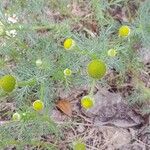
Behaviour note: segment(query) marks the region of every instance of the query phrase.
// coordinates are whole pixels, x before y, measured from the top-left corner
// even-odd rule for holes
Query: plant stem
[[[0,98],[3,97],[7,96],[8,94],[8,93],[0,89]]]
[[[69,89],[69,85],[68,80],[66,76],[64,76],[67,89],[68,87]]]
[[[42,25],[36,26],[38,25],[34,26],[29,26],[25,24],[23,25],[19,24],[17,25],[13,25],[8,27],[7,29],[10,30],[14,29],[19,30],[29,30],[27,31],[34,30],[40,30],[47,29],[51,29],[62,26],[62,27],[66,27],[62,24],[54,24]]]
[[[82,55],[88,55],[93,58],[97,58],[96,53],[89,52],[88,50],[81,50],[77,45],[75,48],[76,52]]]
[[[91,88],[89,94],[91,97],[92,97],[94,93],[94,89],[96,81],[93,79],[91,86]]]
[[[41,84],[40,93],[40,100],[43,101],[44,99],[44,90],[45,92],[44,87],[44,83]]]
[[[31,79],[27,81],[22,81],[17,83],[18,85],[18,87],[30,86],[34,86],[36,84],[36,80],[35,79]]]

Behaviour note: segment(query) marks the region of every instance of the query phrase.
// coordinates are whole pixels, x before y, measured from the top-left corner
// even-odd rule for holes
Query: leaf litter
[[[76,88],[72,89],[69,93],[63,91],[60,95],[60,99],[61,97],[63,103],[68,103],[64,110],[60,109],[62,113],[57,114],[63,117],[63,118],[57,120],[55,117],[56,122],[61,125],[62,131],[64,134],[59,144],[62,145],[62,141],[66,141],[66,145],[64,142],[62,149],[67,149],[67,144],[78,139],[82,139],[87,145],[87,150],[96,150],[100,149],[113,150],[131,149],[136,148],[140,150],[146,148],[150,145],[146,143],[150,141],[144,139],[149,139],[149,134],[146,133],[142,135],[140,132],[141,131],[141,127],[145,128],[145,119],[134,107],[130,107],[124,99],[120,93],[113,93],[104,88],[96,87],[95,88],[94,96],[95,100],[95,105],[92,109],[88,110],[84,110],[80,105],[80,99],[88,93],[88,88],[85,86],[81,88]],[[72,111],[72,115],[73,116],[69,117],[67,108],[72,109],[68,112]],[[63,107],[67,104],[61,104],[57,107]],[[62,127],[63,124],[66,127]],[[59,111],[58,109],[54,111]]]

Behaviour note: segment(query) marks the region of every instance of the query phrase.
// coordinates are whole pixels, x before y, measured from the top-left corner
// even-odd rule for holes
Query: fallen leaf
[[[72,114],[72,108],[71,103],[67,100],[60,100],[56,103],[56,107],[62,111],[62,112],[70,117]]]

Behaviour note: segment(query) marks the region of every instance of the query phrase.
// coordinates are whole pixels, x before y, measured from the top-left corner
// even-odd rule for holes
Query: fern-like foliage
[[[87,66],[90,61],[94,59],[101,59],[107,64],[107,74],[114,68],[124,82],[127,72],[132,72],[133,78],[135,78],[139,75],[140,71],[144,69],[144,64],[136,49],[134,48],[135,44],[140,43],[144,49],[150,46],[150,41],[150,17],[149,13],[150,9],[150,5],[149,0],[139,3],[138,1],[139,8],[137,11],[137,16],[127,22],[120,21],[119,23],[109,11],[114,8],[120,8],[124,6],[128,6],[129,1],[119,0],[94,0],[86,1],[56,0],[0,0],[0,26],[4,32],[0,37],[0,76],[7,74],[13,75],[17,81],[16,89],[11,93],[4,93],[2,89],[0,89],[0,101],[7,101],[7,97],[11,98],[11,102],[15,105],[15,110],[21,114],[22,118],[21,120],[17,122],[10,120],[5,124],[0,127],[0,150],[10,146],[14,146],[19,149],[19,150],[28,145],[33,146],[41,146],[47,149],[57,149],[57,140],[59,133],[57,126],[51,119],[51,111],[57,99],[59,90],[64,89],[69,91],[70,88],[78,87],[87,84],[91,84],[91,79],[87,73]],[[135,90],[131,97],[128,99],[130,104],[136,102],[144,102],[149,96],[149,91],[143,92],[145,88],[134,87]],[[91,13],[90,17],[80,16],[73,14],[72,6],[75,2],[79,5],[86,3]],[[91,21],[95,20],[99,33],[95,34],[87,27],[83,27],[82,22],[87,22],[89,18]],[[131,31],[128,37],[122,38],[118,36],[118,31],[121,25],[128,25]],[[32,107],[32,103],[39,98],[44,104],[44,110],[41,112],[35,112]],[[63,43],[66,38],[72,38],[75,42],[77,46],[69,50],[64,50]],[[41,136],[49,134],[55,136],[51,143],[42,142]],[[108,57],[108,49],[113,49],[117,50],[117,57]],[[18,18],[17,23],[9,23],[8,18],[13,15],[14,13]],[[66,78],[63,71],[67,68],[72,69],[72,76]],[[104,78],[96,83],[108,87],[108,78]],[[6,34],[13,30],[18,34],[12,36]],[[77,31],[74,29],[77,24],[81,25],[81,29]],[[41,60],[43,64],[39,67],[36,63],[37,60]],[[135,81],[134,85],[137,85]]]

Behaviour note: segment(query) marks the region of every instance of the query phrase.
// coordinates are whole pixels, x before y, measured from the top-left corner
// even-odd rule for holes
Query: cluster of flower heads
[[[90,61],[88,65],[87,66],[87,70],[88,76],[94,79],[95,80],[97,79],[98,80],[102,78],[106,73],[107,68],[105,63],[101,60],[99,59],[95,59],[91,61]],[[93,100],[92,96],[86,95],[88,96],[84,96],[81,100],[81,106],[86,109],[89,109],[94,106],[94,98]],[[70,50],[74,48],[75,48],[76,44],[74,40],[70,38],[67,38],[64,42],[64,47],[66,50]],[[72,72],[71,70],[67,68],[67,69],[64,70],[64,75],[66,76],[70,76]]]
[[[97,59],[90,61],[88,65],[87,66],[87,70],[88,76],[94,79],[94,80],[98,80],[102,78],[103,78],[106,73],[107,68],[105,63],[101,60],[100,59]],[[92,95],[88,95],[84,96],[81,100],[81,106],[86,109],[89,109],[93,107],[94,105],[94,97],[93,99]],[[130,34],[130,30],[129,26],[125,25],[124,25],[120,27],[118,32],[118,36],[121,37],[128,37]],[[76,46],[76,42],[71,38],[67,38],[64,42],[64,49],[68,50],[72,50]],[[116,49],[110,49],[107,51],[107,55],[110,57],[116,57],[117,53],[118,53]],[[67,76],[70,76],[72,71],[68,68],[64,70],[64,74]]]
[[[44,108],[44,103],[40,100],[35,100],[32,105],[33,109],[38,112],[41,112]],[[26,113],[22,113],[22,116],[20,113],[16,112],[15,112],[12,117],[13,120],[15,121],[19,121],[24,117],[26,116]]]
[[[102,60],[98,59],[93,59],[95,60],[90,61],[87,66],[87,73],[89,77],[93,78],[93,80],[98,80],[104,77],[106,73],[107,69],[106,65]],[[11,75],[4,75],[4,76],[0,78],[0,86],[1,88],[4,92],[9,93],[13,91],[16,87],[17,86],[17,82],[15,77]],[[94,105],[94,97],[93,99],[92,95],[85,95],[81,100],[81,105],[83,108],[88,109],[92,108]],[[64,49],[69,50],[73,49],[76,45],[76,42],[71,38],[67,38],[64,42]],[[130,32],[130,28],[127,26],[122,26],[119,28],[118,35],[121,37],[125,37],[129,36]],[[34,110],[39,112],[43,110],[44,108],[44,104],[41,100],[37,100],[33,102],[33,106],[32,106]],[[107,54],[111,57],[115,57],[117,54],[117,50],[113,49],[109,49]],[[64,73],[64,76],[67,77],[72,75],[72,70],[71,70],[68,68],[66,68],[63,73]],[[13,120],[19,121],[21,119],[21,115],[17,112],[13,114]],[[17,19],[15,15],[13,15],[13,17],[8,19],[9,23],[16,23],[18,19]],[[37,59],[39,60],[36,60],[36,65],[37,67],[41,67],[43,63],[41,59]],[[0,23],[0,35],[3,31],[3,25],[4,24]]]
[[[7,93],[9,93],[13,92],[13,91],[16,87],[17,86],[17,82],[15,77],[11,75],[4,75],[4,76],[0,78],[0,86],[3,91]],[[40,100],[37,100],[33,102],[33,108],[34,110],[40,112],[38,111],[42,111],[44,107],[44,103]],[[16,113],[13,114],[13,120],[16,120],[17,121],[21,119],[21,115],[20,114],[16,112]]]

